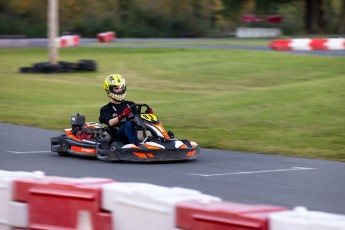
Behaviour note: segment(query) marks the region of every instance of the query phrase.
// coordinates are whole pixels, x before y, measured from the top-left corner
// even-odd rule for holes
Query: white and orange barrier
[[[188,230],[209,229],[226,230],[228,229],[269,230],[269,215],[276,212],[286,211],[286,208],[266,205],[250,205],[226,202],[214,202],[207,204],[197,201],[186,201],[178,204],[176,209],[177,223],[176,222],[178,228]]]
[[[0,170],[0,230],[10,230],[14,227],[21,227],[25,228],[28,227],[28,222],[29,222],[28,218],[29,212],[27,203],[17,202],[13,197],[14,192],[15,194],[14,188],[15,186],[13,185],[17,180],[27,178],[39,178],[44,177],[44,172],[32,172],[34,173],[26,172],[20,172],[22,171],[14,172]]]
[[[291,211],[284,207],[265,205],[254,205],[226,202],[217,197],[207,195],[195,190],[177,187],[166,187],[143,183],[125,183],[102,178],[71,178],[47,176],[42,172],[13,172],[0,170],[0,230],[26,230],[30,229],[43,230],[59,229],[106,230],[135,230],[139,229],[156,230],[215,230],[313,230],[317,229],[328,230],[345,230],[345,215],[309,211],[302,207]]]
[[[13,197],[16,201],[28,204],[29,216],[29,229],[38,229],[75,228],[78,224],[78,218],[81,211],[89,212],[92,219],[92,229],[98,230],[111,229],[111,217],[110,213],[102,211],[100,207],[102,196],[102,184],[111,183],[114,181],[108,179],[90,178],[82,178],[78,179],[59,177],[46,177],[40,178],[26,178],[16,180],[14,184],[15,188]]]
[[[194,190],[176,187],[171,188],[143,183],[114,183],[103,186],[103,209],[110,211],[113,217],[113,229],[121,230],[130,229],[161,230],[170,230],[175,228],[176,224],[175,209],[178,202],[191,200],[195,200],[203,202],[221,201],[220,198],[203,194],[198,191]]]
[[[302,38],[298,39],[282,39],[274,40],[268,45],[274,50],[345,50],[345,38],[312,38],[314,39],[306,38]]]
[[[116,33],[111,31],[106,32],[98,33],[97,36],[96,36],[99,42],[112,42],[116,37]]]
[[[80,44],[80,36],[78,35],[64,35],[66,36],[62,36],[55,39],[55,44],[56,42],[57,47],[61,48],[75,46],[79,46]]]
[[[276,213],[272,213],[270,216],[270,230],[291,230],[289,229],[297,230],[345,230],[345,216],[343,215],[333,214],[324,212],[312,211],[307,210],[305,207],[297,207],[292,210]]]

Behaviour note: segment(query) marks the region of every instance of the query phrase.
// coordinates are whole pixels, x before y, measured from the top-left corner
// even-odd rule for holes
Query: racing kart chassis
[[[200,147],[196,142],[183,139],[181,140],[176,139],[171,131],[166,132],[163,126],[158,119],[156,115],[141,112],[142,107],[150,108],[147,104],[135,104],[137,113],[130,116],[129,121],[134,123],[138,137],[141,141],[139,145],[129,144],[124,144],[120,142],[116,142],[110,143],[110,138],[106,127],[94,122],[85,122],[85,116],[78,114],[71,115],[71,128],[64,129],[65,133],[55,137],[50,138],[52,152],[56,152],[61,156],[72,155],[90,157],[95,157],[100,160],[113,161],[140,161],[144,162],[163,161],[173,161],[194,160],[200,157]]]

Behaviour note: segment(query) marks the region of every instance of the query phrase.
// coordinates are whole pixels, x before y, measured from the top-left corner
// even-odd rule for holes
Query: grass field
[[[99,67],[97,72],[65,74],[19,74],[19,67],[30,66],[34,63],[47,61],[47,50],[42,48],[12,49],[0,49],[0,99],[1,103],[0,122],[33,126],[61,131],[69,125],[70,114],[79,112],[85,115],[88,121],[98,121],[99,108],[109,101],[103,90],[103,80],[110,73],[120,73],[126,77],[128,89],[127,99],[151,105],[167,129],[174,131],[176,137],[195,140],[204,148],[226,149],[345,161],[345,62],[344,58],[296,55],[282,52],[196,49],[158,49],[90,48],[75,47],[60,50],[60,60],[76,62],[81,59],[91,59],[96,61]]]

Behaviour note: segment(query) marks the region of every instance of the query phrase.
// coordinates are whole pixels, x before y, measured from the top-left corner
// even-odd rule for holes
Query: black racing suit
[[[111,102],[103,106],[100,110],[100,114],[99,119],[100,123],[102,123],[107,124],[111,133],[110,133],[112,138],[111,141],[112,142],[116,140],[120,141],[124,139],[128,139],[125,137],[117,137],[116,139],[116,134],[119,128],[124,125],[127,121],[125,117],[114,126],[113,127],[109,125],[109,120],[113,118],[117,117],[123,112],[125,108],[135,104],[134,102],[130,101],[123,101],[119,104],[115,104]],[[132,112],[135,114],[137,111],[136,107],[132,107]]]

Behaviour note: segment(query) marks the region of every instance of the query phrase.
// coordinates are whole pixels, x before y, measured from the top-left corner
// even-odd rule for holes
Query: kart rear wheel
[[[105,150],[102,150],[98,149],[96,154],[96,158],[100,160],[107,160],[108,158],[108,156]]]
[[[65,157],[69,155],[68,154],[67,152],[57,152],[59,156]]]

